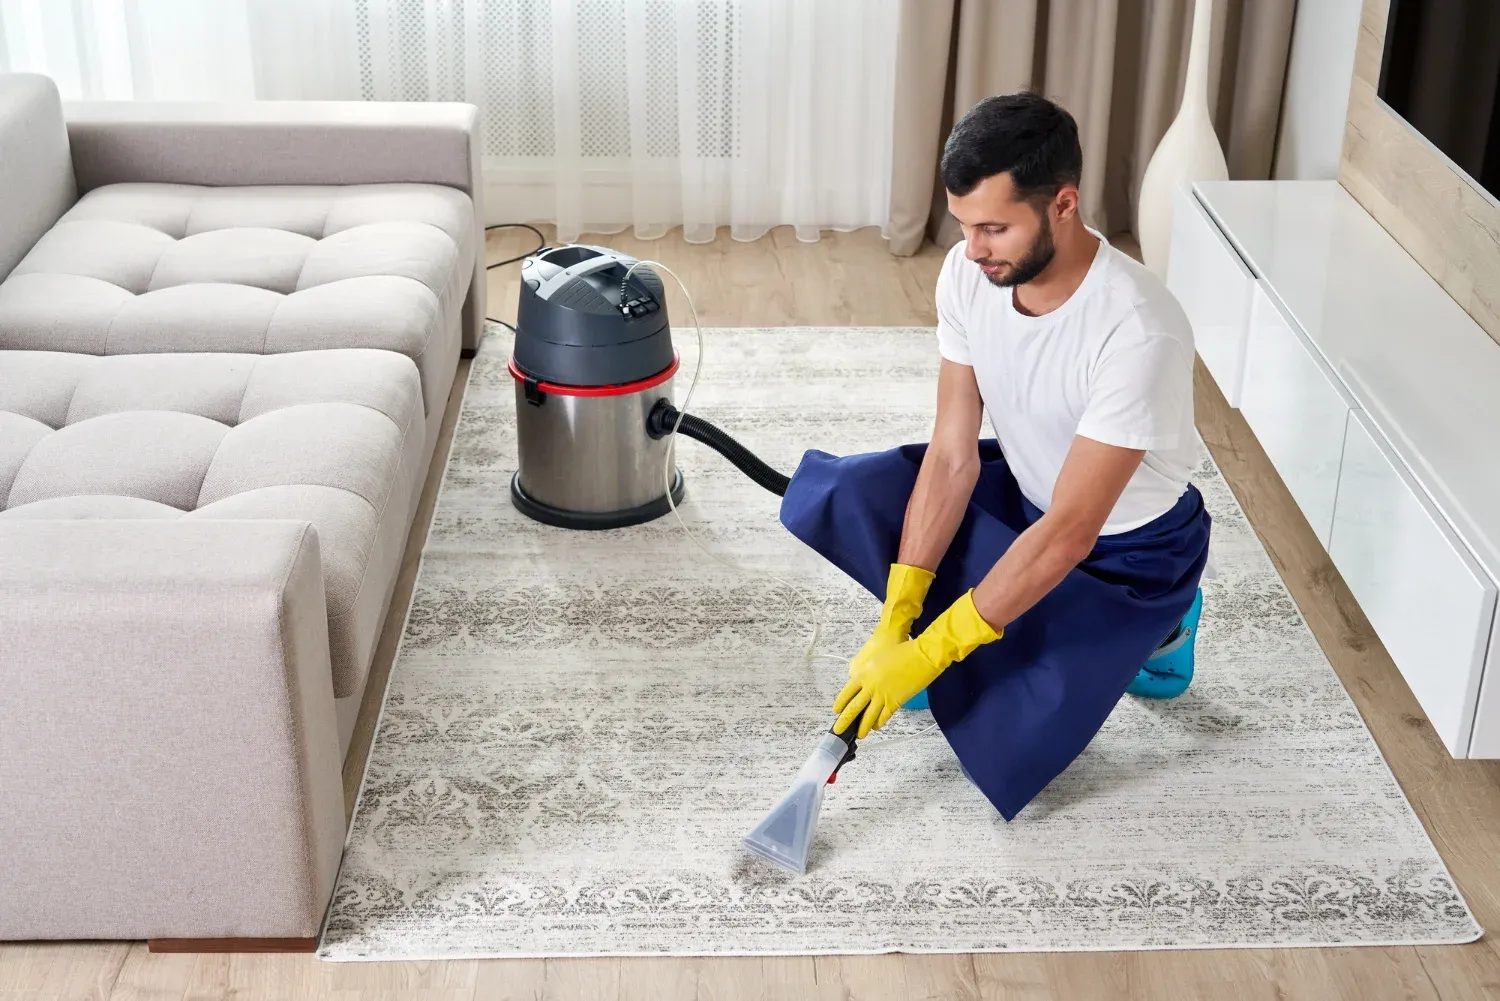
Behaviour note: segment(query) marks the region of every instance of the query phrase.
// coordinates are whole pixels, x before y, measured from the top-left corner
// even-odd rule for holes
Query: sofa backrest
[[[76,185],[60,98],[55,84],[47,77],[30,74],[0,74],[0,280],[6,278],[33,245],[76,201]]]

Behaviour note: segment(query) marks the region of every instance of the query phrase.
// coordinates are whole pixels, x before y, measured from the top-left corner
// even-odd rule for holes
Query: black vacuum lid
[[[669,368],[674,358],[662,281],[648,265],[630,275],[628,287],[622,287],[627,271],[638,259],[600,246],[570,245],[541,251],[523,263],[514,356],[517,367],[534,380],[574,386],[615,386],[646,379]]]

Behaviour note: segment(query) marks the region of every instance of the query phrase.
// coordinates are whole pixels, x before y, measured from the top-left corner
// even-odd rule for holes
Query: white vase
[[[1207,97],[1214,0],[1196,0],[1183,96],[1178,114],[1161,140],[1145,170],[1138,199],[1135,231],[1145,264],[1165,281],[1176,192],[1192,181],[1228,179],[1227,163],[1212,124]]]

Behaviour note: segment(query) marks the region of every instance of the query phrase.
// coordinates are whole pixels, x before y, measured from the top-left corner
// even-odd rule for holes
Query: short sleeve
[[[1079,435],[1113,446],[1134,449],[1168,449],[1180,446],[1185,422],[1192,406],[1193,366],[1180,340],[1166,333],[1143,331],[1138,322],[1131,321],[1129,329],[1117,330],[1100,356],[1091,377],[1088,400],[1077,430]]]
[[[967,366],[973,366],[966,330],[967,306],[957,280],[955,258],[961,259],[963,245],[959,244],[947,255],[938,277],[935,296],[938,319],[937,334],[940,354],[945,359]]]

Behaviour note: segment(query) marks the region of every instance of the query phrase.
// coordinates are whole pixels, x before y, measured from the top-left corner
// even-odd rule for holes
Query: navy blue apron
[[[1100,538],[1090,555],[1032,608],[1006,626],[1002,637],[945,670],[926,690],[934,719],[976,785],[1008,822],[1076,758],[1096,734],[1143,664],[1190,609],[1207,559],[1210,519],[1198,490],[1190,485],[1173,509],[1143,527]],[[907,505],[927,445],[916,443],[885,452],[837,457],[816,450],[805,453],[784,496],[779,517],[789,531],[883,601],[889,568],[897,555]],[[957,535],[937,570],[914,635],[987,574],[1018,535],[1043,514],[1023,496],[995,440],[980,441],[981,473]]]

